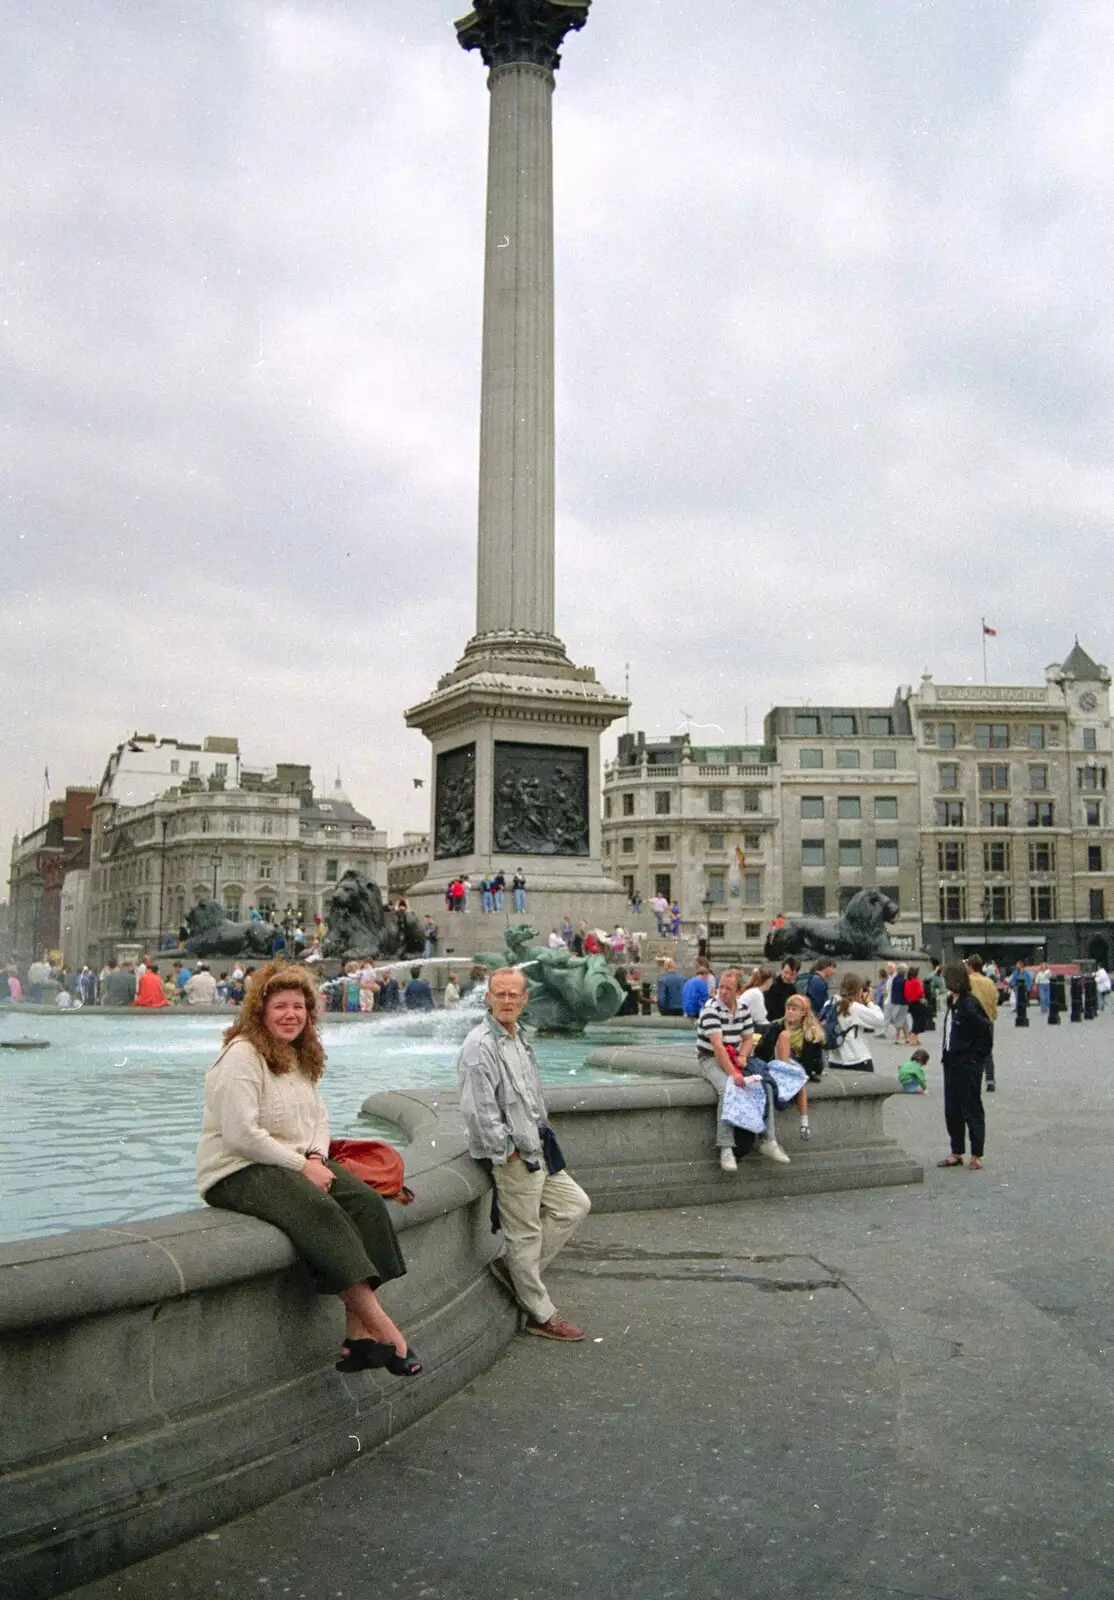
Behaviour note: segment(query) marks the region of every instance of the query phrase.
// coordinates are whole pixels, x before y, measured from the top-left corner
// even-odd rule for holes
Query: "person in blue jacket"
[[[684,980],[681,973],[677,971],[672,958],[666,957],[662,959],[663,970],[657,984],[657,1000],[659,1013],[664,1016],[680,1016],[684,1014],[683,1007]]]

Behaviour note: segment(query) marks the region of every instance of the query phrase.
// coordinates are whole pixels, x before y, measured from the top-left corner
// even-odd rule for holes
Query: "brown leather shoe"
[[[566,1342],[577,1342],[583,1340],[584,1334],[582,1330],[555,1316],[545,1322],[540,1322],[531,1316],[526,1320],[526,1333]]]

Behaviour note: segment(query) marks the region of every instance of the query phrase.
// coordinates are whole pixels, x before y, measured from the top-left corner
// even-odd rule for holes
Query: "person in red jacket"
[[[908,1041],[912,1045],[920,1045],[919,1033],[925,1029],[929,1016],[924,986],[917,966],[912,965],[906,974],[904,988],[905,1004],[910,1014]]]
[[[157,967],[148,966],[139,980],[136,999],[131,1003],[135,1006],[153,1009],[167,1006],[168,1002]]]

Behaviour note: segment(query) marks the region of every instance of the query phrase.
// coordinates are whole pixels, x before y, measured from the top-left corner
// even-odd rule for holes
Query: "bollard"
[[[1016,1001],[1015,1026],[1019,1028],[1029,1026],[1028,1012],[1029,996],[1026,982],[1023,978],[1015,987]]]
[[[1089,975],[1083,979],[1083,1014],[1085,1020],[1093,1020],[1098,1014],[1097,996],[1097,986],[1094,977]]]
[[[1083,983],[1081,977],[1073,976],[1070,980],[1070,1019],[1072,1023],[1083,1021]]]
[[[1049,1002],[1048,1021],[1050,1025],[1059,1025],[1061,1021],[1061,1013],[1067,1002],[1064,977],[1060,975],[1052,975],[1049,987]]]

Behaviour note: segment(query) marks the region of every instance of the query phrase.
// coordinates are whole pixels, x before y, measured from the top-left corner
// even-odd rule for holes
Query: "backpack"
[[[812,973],[810,972],[802,972],[798,976],[794,984],[794,991],[798,994],[807,996],[809,983]]]
[[[840,1027],[840,1019],[837,1009],[837,1000],[831,996],[822,1008],[818,1020],[824,1031],[824,1048],[828,1051],[838,1050],[844,1042],[848,1029]]]

